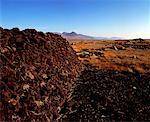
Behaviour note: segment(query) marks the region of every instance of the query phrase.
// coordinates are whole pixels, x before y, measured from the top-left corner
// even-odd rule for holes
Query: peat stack
[[[26,29],[21,32],[18,28],[14,28],[10,30],[6,29],[0,28],[0,65],[0,72],[1,100],[0,104],[1,112],[1,121],[48,121],[55,120],[59,118],[61,109],[64,105],[68,99],[70,90],[78,73],[82,68],[82,67],[74,51],[66,40],[59,35],[51,33],[47,33],[39,32],[34,29]]]

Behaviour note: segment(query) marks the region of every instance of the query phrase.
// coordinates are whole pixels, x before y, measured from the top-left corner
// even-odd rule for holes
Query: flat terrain
[[[133,41],[135,40],[108,40],[90,41],[74,40],[73,42],[72,40],[68,42],[70,42],[74,50],[76,51],[79,58],[84,64],[91,64],[97,68],[100,69],[105,69],[123,71],[131,71],[129,72],[137,71],[141,73],[150,72],[150,41],[148,40],[139,41],[139,40]]]

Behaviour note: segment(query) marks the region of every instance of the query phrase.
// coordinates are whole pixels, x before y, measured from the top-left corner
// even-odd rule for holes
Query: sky
[[[74,31],[82,34],[100,37],[111,37],[134,38],[150,38],[150,0],[0,0],[0,25],[4,28],[9,28],[17,27],[21,29],[34,28],[40,31],[49,32],[70,32]]]

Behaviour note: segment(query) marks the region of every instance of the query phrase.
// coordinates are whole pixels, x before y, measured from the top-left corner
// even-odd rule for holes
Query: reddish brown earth
[[[138,72],[133,72],[133,73],[125,71],[120,71],[104,70],[92,68],[90,65],[83,71],[82,70],[80,77],[77,79],[73,94],[72,95],[72,99],[71,103],[72,105],[71,112],[67,112],[65,117],[64,115],[64,120],[71,121],[125,121],[150,121],[150,94],[149,96],[150,90],[150,73],[146,73],[142,74]]]
[[[59,112],[64,103],[69,99],[69,94],[74,80],[78,74],[82,67],[75,53],[75,52],[66,40],[60,36],[56,34],[39,32],[33,29],[28,29],[21,31],[17,28],[11,29],[11,30],[0,28],[0,57],[1,55],[0,62],[1,66],[0,71],[1,101],[0,103],[1,113],[0,121],[47,121],[56,120],[60,116]]]
[[[72,103],[71,112],[66,112],[66,116],[64,116],[64,120],[71,121],[150,121],[150,60],[150,41],[146,40],[141,42],[127,41],[126,40],[120,43],[120,41],[80,41],[82,40],[76,41],[71,41],[72,47],[76,50],[79,58],[86,66],[85,70],[81,72],[81,75],[77,79],[72,96],[71,105]]]
[[[140,121],[150,121],[150,94],[150,51],[149,47],[150,43],[149,40],[139,42],[130,41],[132,42],[124,41],[123,42],[113,41],[70,41],[72,48],[67,41],[60,36],[56,34],[39,32],[33,29],[28,29],[21,31],[16,28],[10,30],[6,29],[0,28],[0,72],[1,101],[0,102],[0,121],[14,121],[23,122],[32,121],[49,122],[57,120],[70,121]]]

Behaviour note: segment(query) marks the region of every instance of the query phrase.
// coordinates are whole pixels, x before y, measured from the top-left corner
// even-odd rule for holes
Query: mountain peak
[[[63,37],[69,40],[75,40],[73,39],[81,40],[79,39],[84,40],[89,40],[93,39],[93,37],[85,35],[79,34],[77,34],[77,33],[73,31],[69,33],[65,32],[62,33],[62,37]]]
[[[68,33],[67,32],[63,32],[62,34],[68,36],[76,36],[78,34],[76,32],[72,32]]]
[[[72,32],[69,34],[78,34],[76,32]]]
[[[63,35],[61,36],[69,40],[109,40],[122,39],[121,37],[113,37],[109,38],[105,37],[97,37],[85,35],[76,33],[77,32],[71,31],[73,32],[64,32],[60,35]]]

